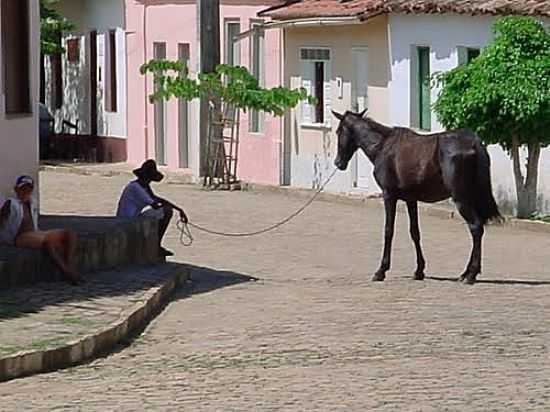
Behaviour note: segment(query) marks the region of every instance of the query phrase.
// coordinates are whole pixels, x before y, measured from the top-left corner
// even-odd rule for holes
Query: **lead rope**
[[[264,234],[277,229],[294,219],[308,208],[315,200],[330,182],[338,170],[336,168],[327,179],[306,203],[296,211],[286,218],[279,222],[260,230],[249,232],[236,233],[215,231],[190,222],[186,222],[180,219],[176,225],[180,232],[180,241],[183,246],[191,246],[194,240],[190,227],[211,235],[226,237],[250,237]]]

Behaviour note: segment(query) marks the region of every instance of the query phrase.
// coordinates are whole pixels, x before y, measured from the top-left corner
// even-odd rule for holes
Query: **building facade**
[[[0,3],[0,143],[0,196],[8,196],[12,194],[12,190],[15,179],[18,175],[25,174],[38,178],[38,125],[39,111],[38,107],[39,59],[40,38],[39,29],[39,0],[21,0],[17,1],[3,0]]]
[[[77,135],[75,144],[82,146],[81,154],[84,159],[94,161],[126,161],[127,117],[127,80],[126,47],[125,4],[124,0],[60,0],[54,7],[76,27],[72,33],[66,33],[60,41],[64,49],[63,53],[44,57],[45,87],[45,103],[55,119],[55,129],[56,133]]]
[[[304,0],[288,2],[265,10],[259,14],[271,19],[267,26],[283,29],[285,55],[284,74],[285,84],[291,86],[301,85],[318,98],[317,108],[304,103],[287,117],[285,122],[284,159],[285,183],[301,187],[317,187],[332,170],[336,147],[336,120],[330,114],[330,109],[359,111],[368,107],[369,116],[388,125],[410,127],[423,133],[437,132],[443,129],[432,109],[432,104],[436,101],[439,90],[430,87],[429,78],[435,73],[449,70],[476,57],[493,38],[492,26],[498,16],[513,14],[534,16],[548,22],[550,15],[550,4],[544,2],[535,7],[529,2],[495,2],[479,0],[469,2],[449,1],[444,3],[358,0],[347,2],[332,0]],[[490,146],[494,192],[500,205],[508,212],[512,212],[517,202],[511,159],[499,146]],[[381,192],[372,178],[372,167],[363,154],[358,152],[348,171],[339,174],[328,189],[341,192],[359,191],[368,195]],[[539,211],[550,213],[550,152],[547,148],[541,155],[539,186]]]
[[[127,37],[128,103],[128,161],[137,164],[148,158],[155,158],[159,164],[197,177],[200,173],[201,142],[205,139],[199,135],[199,101],[176,101],[150,103],[148,96],[155,90],[152,75],[142,76],[139,71],[142,64],[152,59],[180,60],[186,62],[191,77],[196,78],[200,68],[199,1],[163,1],[127,0],[126,7]],[[261,84],[266,87],[278,86],[281,82],[281,43],[280,32],[255,30],[247,37],[236,39],[237,35],[263,23],[256,13],[276,2],[243,0],[222,1],[220,7],[221,59],[223,63],[246,67],[259,78]],[[242,179],[260,183],[280,184],[281,129],[282,119],[258,113],[241,113],[238,175]]]

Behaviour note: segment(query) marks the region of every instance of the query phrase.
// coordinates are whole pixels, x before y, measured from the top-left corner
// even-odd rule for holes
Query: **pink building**
[[[199,173],[201,138],[199,134],[199,102],[173,101],[151,104],[147,98],[154,88],[152,76],[142,76],[139,71],[141,64],[154,58],[178,59],[187,61],[191,77],[196,77],[199,70],[200,47],[198,2],[187,0],[127,0],[125,9],[127,64],[127,141],[128,161],[137,164],[148,158],[155,158],[160,164],[172,169],[181,169],[195,176]],[[265,0],[222,0],[220,14],[221,28],[222,62],[246,67],[258,76],[265,87],[273,87],[281,84],[281,34],[279,30],[255,31],[239,40],[233,41],[235,36],[263,22],[257,17],[258,12],[278,2]],[[271,184],[280,184],[282,119],[262,114],[242,113],[241,118],[240,149],[238,175],[242,180]]]

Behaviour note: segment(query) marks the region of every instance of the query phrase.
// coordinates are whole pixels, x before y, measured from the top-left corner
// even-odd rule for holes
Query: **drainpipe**
[[[148,80],[147,75],[144,75],[144,129],[145,151],[144,149],[145,157],[144,161],[149,158],[149,135],[148,106],[148,98],[149,94],[148,87]],[[149,5],[148,0],[144,0],[143,21],[143,39],[144,63],[147,61],[147,47],[148,43],[147,32],[147,12]]]

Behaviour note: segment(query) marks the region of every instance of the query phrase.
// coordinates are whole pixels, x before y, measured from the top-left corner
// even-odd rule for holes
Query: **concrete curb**
[[[124,176],[130,178],[136,178],[132,172],[132,167],[128,166],[127,168],[101,168],[97,166],[81,166],[83,165],[72,166],[69,164],[60,164],[58,165],[44,164],[40,166],[40,171],[49,171],[57,173],[73,174],[87,176],[113,177],[120,176]],[[175,184],[197,184],[198,180],[192,174],[174,172],[164,167],[158,167],[166,176],[165,182]]]
[[[247,191],[261,193],[274,193],[301,199],[306,199],[312,197],[313,191],[309,189],[296,188],[285,186],[277,186],[243,182],[242,187],[242,191]],[[80,166],[75,167],[65,166],[53,166],[43,165],[40,170],[85,175],[91,175],[107,177],[125,175],[132,175],[130,171],[116,170],[109,169],[99,170],[96,168],[88,168]],[[324,201],[352,205],[357,205],[380,201],[380,196],[366,196],[358,194],[334,193],[328,193],[322,192],[317,199]],[[539,221],[524,220],[511,217],[506,217],[504,225],[509,227],[542,233],[550,233],[550,223]],[[423,215],[447,219],[462,219],[455,210],[435,205],[423,204],[419,204],[419,212]],[[197,184],[197,179],[188,175],[183,175],[167,171],[167,183],[188,184]],[[404,211],[403,205],[400,205],[399,210]]]
[[[56,348],[40,351],[25,351],[0,359],[0,382],[44,372],[49,372],[83,363],[111,350],[118,344],[146,326],[161,310],[168,301],[177,287],[190,279],[190,268],[176,267],[169,279],[160,286],[149,290],[141,301],[123,312],[117,320],[106,327],[93,334],[82,337],[63,346]]]
[[[272,193],[305,199],[312,197],[313,191],[309,189],[273,186],[249,183],[243,186],[243,190],[260,193]],[[321,193],[318,199],[324,201],[353,205],[370,204],[382,204],[381,196],[367,196],[354,194],[336,193]],[[542,233],[550,233],[550,223],[539,221],[527,220],[506,216],[503,225],[522,230],[532,231]],[[419,214],[427,216],[436,217],[442,219],[450,219],[462,221],[462,218],[456,210],[437,205],[423,204],[419,204]],[[398,211],[402,212],[406,212],[406,206],[401,203],[398,206]]]

